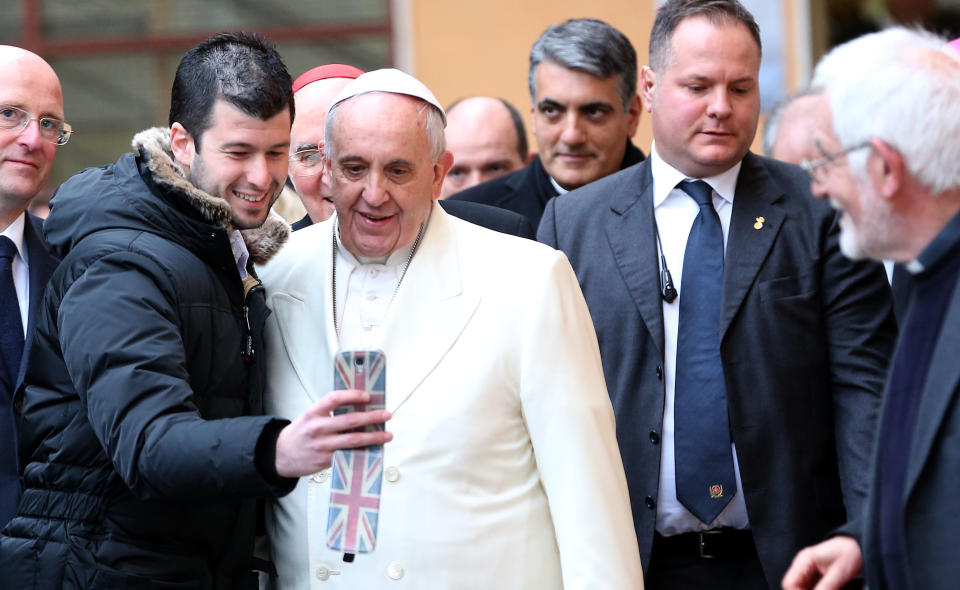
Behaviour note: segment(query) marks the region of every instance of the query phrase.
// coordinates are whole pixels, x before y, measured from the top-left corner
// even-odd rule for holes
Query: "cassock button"
[[[395,580],[400,580],[403,576],[405,572],[403,567],[398,562],[390,563],[387,569],[387,574],[390,579]]]
[[[662,366],[658,365],[656,369],[656,373],[658,380],[662,380],[663,376],[663,370]]]
[[[319,580],[323,581],[327,581],[331,575],[339,575],[341,571],[331,569],[325,565],[320,565],[316,571],[316,576]]]
[[[645,504],[648,509],[655,509],[656,507],[656,503],[654,499],[650,496],[649,495],[645,497]]]
[[[650,431],[649,436],[651,443],[655,445],[659,444],[660,440],[660,435],[655,431]]]
[[[393,483],[397,482],[400,478],[400,470],[394,466],[389,466],[385,471],[385,477],[388,482]]]

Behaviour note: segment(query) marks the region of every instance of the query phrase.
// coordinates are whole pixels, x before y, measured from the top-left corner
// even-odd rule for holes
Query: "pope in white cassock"
[[[345,563],[342,553],[327,549],[326,530],[330,484],[329,468],[301,480],[295,491],[268,509],[268,531],[279,576],[271,582],[279,589],[342,588],[369,590],[377,588],[511,590],[642,589],[642,572],[611,406],[605,387],[594,328],[575,276],[564,255],[539,243],[487,230],[447,215],[435,202],[453,158],[443,144],[444,113],[433,94],[417,80],[397,70],[381,70],[361,75],[336,98],[326,120],[326,153],[337,214],[327,221],[294,233],[286,248],[260,271],[273,313],[267,323],[269,366],[266,411],[291,418],[312,407],[330,411],[334,356],[339,349],[380,349],[386,357],[386,407],[392,416],[385,425],[393,437],[383,448],[384,469],[375,550]],[[330,449],[349,446],[349,434],[332,430],[323,439]],[[365,422],[383,420],[370,412]]]

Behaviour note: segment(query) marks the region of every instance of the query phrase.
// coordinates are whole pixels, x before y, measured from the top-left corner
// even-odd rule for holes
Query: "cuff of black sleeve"
[[[858,543],[862,543],[862,519],[853,519],[841,526],[829,532],[826,536],[826,538],[831,538],[837,536],[846,536],[854,538]]]
[[[288,478],[280,476],[276,470],[276,451],[277,441],[281,430],[289,424],[289,420],[273,419],[262,429],[255,448],[255,467],[265,481],[273,487],[283,490],[280,495],[287,493],[295,487],[298,478]]]

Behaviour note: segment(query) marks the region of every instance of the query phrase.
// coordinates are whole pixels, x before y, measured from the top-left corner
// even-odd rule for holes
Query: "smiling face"
[[[30,121],[25,130],[10,130],[0,129],[0,229],[4,228],[24,210],[48,177],[54,160],[57,146],[40,136],[38,121]],[[61,89],[57,76],[49,65],[36,55],[15,47],[0,46],[0,104],[20,108],[34,118],[49,117],[64,120]]]
[[[212,124],[202,133],[199,152],[194,139],[178,122],[171,127],[171,144],[176,160],[184,169],[188,179],[195,186],[211,195],[223,198],[231,206],[233,226],[242,229],[259,227],[265,220],[273,203],[279,196],[287,176],[290,135],[290,113],[286,108],[266,121],[248,115],[224,100],[217,99],[211,112]]]
[[[335,115],[332,137],[327,137],[331,151],[331,185],[343,244],[353,255],[370,258],[383,257],[412,242],[428,214],[434,199],[438,198],[444,178],[453,161],[451,153],[445,151],[435,163],[432,158],[425,128],[427,103],[401,94],[374,92],[350,98],[338,106]]]
[[[602,79],[580,71],[567,68],[545,60],[538,65],[535,73],[536,89],[535,103],[531,112],[533,133],[536,137],[541,161],[548,174],[563,187],[572,190],[617,171],[622,163],[628,138],[635,133],[640,115],[640,101],[635,95],[625,111],[618,92],[619,74]]]
[[[715,26],[706,17],[696,16],[685,19],[675,28],[671,41],[671,50],[664,70],[656,73],[649,67],[643,67],[643,93],[645,108],[650,112],[657,153],[668,163],[690,177],[703,178],[722,173],[738,163],[748,151],[755,135],[760,109],[758,81],[760,50],[746,26],[733,20]]]
[[[810,190],[816,198],[829,199],[832,206],[840,212],[840,248],[843,254],[852,259],[871,258],[894,258],[895,248],[905,242],[902,229],[894,220],[891,214],[890,204],[880,197],[879,191],[870,173],[870,165],[866,166],[859,172],[851,169],[848,155],[843,155],[823,164],[815,171]],[[817,157],[841,153],[846,149],[835,136],[832,116],[827,98],[823,95],[816,97],[815,124],[812,135]]]

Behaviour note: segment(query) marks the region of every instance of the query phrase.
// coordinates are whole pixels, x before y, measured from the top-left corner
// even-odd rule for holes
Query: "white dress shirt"
[[[29,266],[28,254],[24,245],[24,230],[26,219],[25,213],[21,213],[11,224],[0,233],[10,239],[17,248],[19,255],[14,257],[11,266],[14,284],[17,295],[24,335],[26,334],[29,308]]]
[[[553,177],[548,175],[548,177],[553,187],[557,192],[558,196],[565,194],[569,191],[561,186]]]
[[[372,259],[354,256],[344,246],[337,232],[336,287],[336,301],[340,348],[344,350],[359,349],[377,349],[379,331],[386,318],[416,240],[398,249],[386,257]]]
[[[662,300],[665,346],[665,403],[662,431],[661,464],[657,508],[656,530],[664,536],[722,527],[745,528],[749,525],[735,449],[735,445],[731,445],[738,493],[712,523],[703,523],[678,501],[676,492],[674,448],[674,412],[677,334],[679,315],[679,297],[671,303]],[[688,177],[665,162],[658,154],[655,143],[651,148],[651,169],[653,180],[653,207],[663,253],[680,298],[683,298],[682,273],[687,238],[699,210],[697,202],[675,186]],[[741,165],[739,161],[735,166],[721,174],[701,179],[713,188],[713,203],[720,220],[725,247],[727,242],[736,184]]]
[[[246,267],[249,259],[249,253],[240,230],[235,230],[230,233],[229,237],[231,248],[235,262],[242,280],[246,279],[248,275]]]

